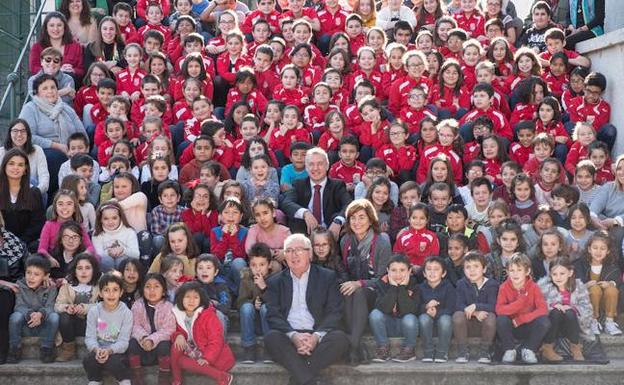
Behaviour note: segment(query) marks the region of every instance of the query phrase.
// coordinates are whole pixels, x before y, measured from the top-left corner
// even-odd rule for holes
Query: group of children
[[[377,347],[373,361],[412,361],[419,333],[424,347],[423,362],[447,362],[452,335],[458,346],[457,363],[469,362],[468,335],[480,336],[479,363],[489,363],[496,351],[503,362],[536,363],[539,351],[546,361],[562,361],[554,346],[558,338],[568,339],[572,360],[583,360],[582,343],[601,333],[622,334],[617,324],[622,262],[612,257],[614,248],[599,221],[593,219],[589,209],[601,186],[615,179],[610,156],[616,137],[608,103],[601,98],[608,84],[603,74],[589,71],[589,60],[565,48],[566,34],[551,21],[543,26],[542,14],[552,15],[549,4],[541,0],[532,7],[531,40],[517,39],[499,17],[484,16],[474,0],[461,0],[461,6],[446,8],[442,1],[426,1],[418,10],[418,27],[400,19],[389,29],[375,26],[375,3],[360,0],[349,13],[335,0],[303,7],[300,1],[257,0],[256,9],[245,16],[230,9],[205,18],[219,4],[193,0],[138,1],[140,8],[118,1],[99,26],[112,25],[124,46],[115,72],[100,58],[88,67],[80,88],[63,93],[85,125],[87,135],[75,132],[64,143],[68,158],[57,174],[59,191],[50,191],[49,207],[38,243],[28,245],[37,253],[28,258],[11,319],[9,363],[21,360],[21,335],[40,335],[42,362],[74,360],[77,335],[84,335],[88,354],[82,361],[90,383],[101,383],[104,369],[122,384],[143,383],[143,365],[158,365],[163,383],[181,384],[183,370],[201,373],[229,385],[235,359],[225,340],[230,310],[239,309],[244,363],[256,362],[256,337],[268,332],[264,296],[268,277],[286,267],[282,242],[291,234],[278,202],[295,180],[306,178],[306,151],[317,145],[329,158],[328,176],[343,182],[350,195],[372,202],[381,228],[395,255],[370,287],[377,295],[368,319]],[[5,146],[3,173],[12,159],[24,157],[32,176],[45,173],[44,158],[33,156],[32,127],[17,119],[9,129],[28,133],[27,146],[11,134]],[[345,275],[345,265],[333,233],[319,229],[313,231],[314,262]],[[63,52],[52,48],[42,51],[41,64],[63,59]],[[392,356],[388,337],[403,336],[402,351]],[[63,341],[56,356],[53,341],[58,330]],[[206,28],[206,20],[213,20],[217,29]]]

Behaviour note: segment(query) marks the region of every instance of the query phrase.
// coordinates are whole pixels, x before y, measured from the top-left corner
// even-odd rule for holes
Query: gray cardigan
[[[60,90],[66,88],[75,88],[75,83],[73,78],[69,75],[61,71],[59,71],[55,77],[58,83],[58,89]],[[43,74],[43,70],[40,70],[38,73],[32,76],[28,80],[28,94],[30,97],[34,96],[33,87],[34,80]],[[71,105],[73,101],[74,97],[68,96],[70,95],[66,95],[61,98],[64,102]]]
[[[590,209],[592,217],[597,217],[600,219],[613,218],[617,220],[620,225],[624,225],[624,192],[619,189],[615,180],[604,184],[599,189],[591,203]]]
[[[38,145],[44,149],[50,148],[53,142],[63,144],[67,143],[61,143],[61,138],[60,133],[56,130],[54,122],[50,118],[40,111],[32,100],[24,105],[20,113],[19,117],[27,121],[32,131],[32,140],[34,144]],[[64,137],[69,137],[72,133],[80,132],[86,135],[86,132],[82,123],[73,108],[65,102],[63,106],[66,118],[71,124],[60,129],[65,130]]]

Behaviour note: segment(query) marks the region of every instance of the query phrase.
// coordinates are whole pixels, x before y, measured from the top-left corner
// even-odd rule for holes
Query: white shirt
[[[299,279],[291,270],[290,273],[293,285],[292,301],[290,310],[287,319],[291,327],[296,330],[313,330],[315,321],[307,306],[306,298],[306,294],[309,278],[310,268],[308,267],[307,271],[302,274]]]
[[[311,198],[308,203],[307,208],[302,208],[296,211],[294,217],[297,219],[303,219],[306,211],[313,213],[313,206],[315,189],[314,186],[319,185],[321,186],[320,192],[321,212],[321,216],[320,225],[325,223],[324,219],[323,208],[323,196],[325,187],[327,183],[327,176],[323,181],[319,183],[315,183],[310,178],[311,194]]]

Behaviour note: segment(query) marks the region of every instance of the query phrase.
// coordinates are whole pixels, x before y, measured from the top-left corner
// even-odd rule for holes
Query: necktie
[[[318,223],[322,225],[322,220],[321,222],[322,217],[321,204],[321,191],[320,191],[322,186],[317,184],[318,185],[314,185],[313,202],[313,214],[316,219],[317,219]]]

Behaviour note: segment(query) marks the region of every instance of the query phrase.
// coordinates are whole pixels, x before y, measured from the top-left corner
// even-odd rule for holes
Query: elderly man
[[[322,383],[327,384],[328,380],[321,381],[318,376],[321,370],[339,361],[350,347],[346,334],[338,329],[343,311],[343,299],[339,292],[335,272],[318,266],[311,264],[312,252],[311,242],[304,234],[293,234],[284,241],[284,250],[288,269],[274,275],[269,279],[267,291],[265,296],[268,309],[267,320],[271,329],[264,337],[265,348],[275,362],[285,367],[291,375],[290,383],[313,385]]]
[[[293,188],[281,196],[280,207],[285,213],[289,219],[289,225],[293,233],[305,233],[310,234],[317,226],[322,225],[329,229],[337,240],[341,228],[345,221],[344,211],[353,198],[347,191],[344,182],[328,178],[329,161],[326,152],[316,146],[306,153],[305,162],[308,178],[296,180],[293,184]]]

